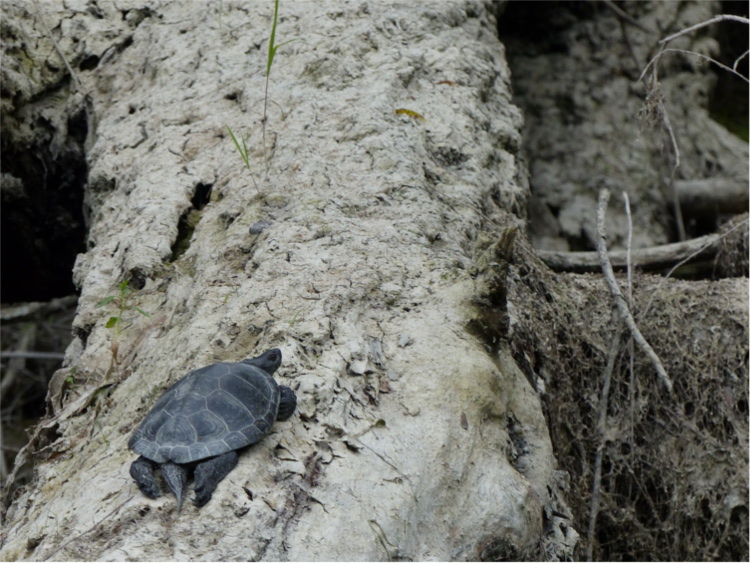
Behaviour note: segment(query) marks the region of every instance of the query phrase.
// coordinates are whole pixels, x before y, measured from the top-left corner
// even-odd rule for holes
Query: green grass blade
[[[101,307],[109,303],[115,299],[115,296],[110,296],[108,297],[107,297],[101,301],[95,306],[100,307]]]
[[[241,146],[239,142],[229,126],[227,124],[226,127],[230,135],[248,170],[250,170],[249,161],[248,150],[244,139],[243,137]]]
[[[275,44],[275,36],[277,24],[279,0],[275,1],[274,19],[269,42],[269,46],[267,66],[266,77],[270,76],[272,65],[276,52],[280,47],[297,40],[296,38],[284,42],[278,45]]]
[[[267,67],[266,78],[270,75],[273,60],[277,47],[274,46],[275,40],[275,35],[277,24],[278,14],[279,0],[275,0],[274,16],[270,38],[269,45]]]

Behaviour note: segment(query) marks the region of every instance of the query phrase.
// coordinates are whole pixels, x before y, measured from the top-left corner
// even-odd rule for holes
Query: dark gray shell
[[[157,402],[130,439],[129,446],[135,452],[158,463],[172,462],[183,464],[222,454],[258,442],[270,429],[276,419],[280,397],[279,387],[271,375],[258,367],[244,363],[217,363],[191,372],[168,389]]]

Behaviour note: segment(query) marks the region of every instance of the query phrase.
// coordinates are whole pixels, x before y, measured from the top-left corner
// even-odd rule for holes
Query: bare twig
[[[10,450],[4,444],[3,430],[2,423],[2,417],[0,417],[0,476],[3,480],[8,474],[8,468],[7,466],[5,452]]]
[[[679,51],[675,49],[666,49],[665,47],[668,42],[676,38],[691,32],[695,30],[720,21],[729,20],[736,21],[750,25],[750,20],[739,16],[729,15],[719,15],[710,19],[680,31],[663,39],[659,42],[663,47],[649,62],[641,73],[639,80],[642,80],[651,66],[656,64],[664,53],[670,51]],[[746,53],[739,57],[733,66],[735,69],[738,62],[748,54]],[[720,66],[723,66],[713,59],[709,59],[713,62]],[[688,53],[701,56],[697,53],[687,51]],[[656,69],[654,72],[656,80]],[[744,76],[742,78],[746,80]]]
[[[629,200],[627,192],[623,191],[623,195],[628,223],[627,256],[628,301],[631,307],[633,303],[632,264],[631,258],[632,244],[632,218]],[[634,344],[632,336],[628,339],[628,354],[629,362],[628,366],[629,380],[629,393],[630,419],[631,423],[629,428],[631,432],[634,427],[634,379]]]
[[[750,19],[734,15],[717,15],[710,19],[687,28],[680,31],[663,39],[658,43],[665,44],[678,37],[714,23],[722,21],[735,21],[750,25]]]
[[[676,172],[680,165],[680,151],[677,143],[675,134],[668,116],[664,102],[664,97],[661,91],[658,78],[658,65],[654,65],[653,70],[653,74],[650,85],[646,86],[648,93],[646,98],[645,111],[642,113],[649,117],[649,121],[653,122],[660,120],[668,132],[675,157],[675,161],[668,182],[668,190],[672,197],[676,223],[680,241],[685,240],[686,236],[683,221],[679,195],[675,187],[674,182]],[[658,54],[649,64],[646,68],[660,56]],[[645,68],[641,76],[641,80],[646,72]]]
[[[746,57],[750,54],[750,49],[748,50],[747,50],[741,55],[737,58],[733,64],[732,69],[736,71],[738,64],[739,66],[740,61]]]
[[[712,62],[734,74],[738,74],[736,71],[708,57],[695,53],[674,49],[667,49],[666,46],[671,40],[711,24],[727,20],[750,24],[750,20],[743,17],[731,15],[720,15],[682,30],[663,39],[659,42],[662,47],[658,53],[651,59],[642,72],[639,81],[643,79],[649,69],[653,66],[653,76],[646,103],[653,103],[659,106],[659,114],[669,134],[675,155],[675,162],[669,180],[669,191],[672,193],[676,224],[680,241],[684,241],[686,238],[680,201],[675,183],[675,176],[680,164],[680,154],[674,131],[672,127],[661,96],[658,92],[658,61],[665,52],[680,52],[693,54]],[[741,75],[743,79],[747,81],[745,77]]]
[[[587,553],[585,558],[589,561],[593,561],[593,542],[596,521],[599,509],[600,488],[601,480],[601,468],[604,448],[606,440],[605,424],[607,415],[609,392],[615,362],[619,349],[622,331],[617,312],[613,311],[612,318],[617,327],[613,334],[608,356],[608,360],[603,375],[603,381],[600,400],[599,416],[597,426],[598,443],[594,469],[589,524],[587,536]]]
[[[633,302],[632,289],[632,264],[631,260],[632,240],[632,220],[629,200],[627,192],[623,191],[623,197],[625,205],[627,220],[628,218],[628,231],[626,255],[627,276],[628,288],[628,303],[631,307]]]
[[[26,366],[24,357],[19,357],[11,359],[0,382],[0,395],[4,398],[3,413],[5,415],[8,409],[7,401],[8,393],[17,375],[25,370]],[[22,335],[17,344],[18,348],[23,351],[34,345],[37,333],[37,325],[30,323],[26,323],[22,330]],[[0,478],[4,480],[8,475],[8,469],[4,455],[0,455]],[[0,436],[4,432],[0,416]],[[0,437],[0,445],[4,444],[4,440]]]
[[[625,21],[631,25],[643,31],[648,31],[643,25],[618,6],[616,5],[614,1],[608,0],[603,0],[604,5],[614,12],[621,20]]]
[[[117,512],[124,506],[133,500],[135,497],[134,495],[118,505],[114,508],[96,523],[88,529],[73,537],[72,537],[57,547],[52,551],[50,553],[46,554],[43,560],[49,560],[54,555],[73,542],[94,531],[96,531],[99,526]]]
[[[680,262],[674,265],[671,270],[669,270],[662,280],[660,280],[659,285],[653,293],[651,298],[643,311],[647,313],[651,306],[661,284],[663,284],[672,274],[675,270],[692,259],[694,257],[704,249],[698,249],[692,254],[686,257]],[[720,240],[736,230],[743,227],[747,221],[746,220],[739,223],[733,227],[720,234],[713,234],[708,236],[713,237],[717,237],[713,243],[713,244],[717,244],[719,240]],[[705,236],[700,238],[706,238]]]
[[[81,84],[76,74],[69,63],[58,43],[55,39],[45,21],[41,9],[37,0],[34,3],[36,8],[39,21],[53,44],[55,49],[68,71],[75,85],[77,90],[81,90]]]
[[[53,360],[62,360],[66,357],[64,353],[50,352],[26,351],[20,350],[22,351],[4,351],[0,353],[0,358],[21,358],[30,359]]]
[[[37,336],[37,325],[30,323],[26,323],[22,330],[21,337],[16,346],[18,349],[17,355],[13,356],[7,367],[0,383],[0,395],[7,397],[7,393],[10,389],[13,382],[18,374],[26,369],[26,365],[24,361],[28,356],[26,351],[29,347],[34,346]],[[7,357],[8,352],[3,352],[3,357]]]
[[[618,285],[607,253],[606,242],[605,215],[609,198],[609,191],[605,189],[600,192],[597,213],[597,245],[603,273],[615,302],[635,341],[652,362],[659,378],[671,394],[672,388],[672,383],[657,355],[639,330],[630,312],[626,301]]]
[[[38,320],[52,314],[72,308],[74,309],[78,299],[77,295],[73,295],[54,299],[47,302],[31,302],[9,305],[4,303],[0,308],[0,323],[5,323],[10,321],[33,320]]]
[[[670,52],[674,52],[688,55],[692,55],[712,63],[725,70],[737,76],[746,82],[750,82],[750,80],[739,72],[734,68],[727,66],[713,58],[699,53],[682,49],[671,48],[667,48],[660,51],[660,54]]]
[[[663,110],[661,113],[664,125],[670,136],[675,157],[675,161],[669,179],[669,190],[672,195],[674,212],[678,235],[680,241],[685,241],[687,237],[683,219],[682,210],[678,191],[675,185],[675,176],[680,164],[680,153],[675,134],[670,122],[667,111]]]

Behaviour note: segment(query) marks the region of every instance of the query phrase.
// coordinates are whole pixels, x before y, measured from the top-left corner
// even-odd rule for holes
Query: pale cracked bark
[[[543,514],[559,479],[539,400],[507,353],[494,358],[466,330],[475,282],[469,274],[476,235],[516,224],[526,196],[526,171],[518,159],[522,118],[510,101],[510,78],[492,18],[481,3],[282,2],[277,41],[298,39],[278,50],[271,78],[266,162],[260,133],[266,49],[273,4],[163,2],[102,5],[96,18],[84,7],[46,15],[65,22],[61,46],[70,48],[73,33],[121,45],[79,78],[91,97],[97,126],[91,133],[89,200],[91,204],[90,251],[78,259],[74,275],[81,287],[77,340],[68,351],[68,368],[76,368],[76,385],[69,399],[110,382],[88,407],[60,417],[55,455],[37,465],[37,479],[15,499],[7,514],[2,558],[117,560],[388,559],[476,559],[482,555],[533,554],[543,540]],[[237,360],[280,346],[285,358],[276,378],[298,390],[299,412],[246,453],[206,507],[174,513],[174,498],[146,499],[129,478],[128,436],[165,387],[191,369],[219,360]],[[104,327],[111,312],[95,306],[126,278],[146,281],[132,303],[153,314],[152,321],[133,314],[120,346],[121,365],[108,376],[112,333]],[[198,183],[212,186],[211,202],[202,211],[188,251],[174,263],[169,261],[179,222]],[[248,138],[257,190],[226,132],[225,123]],[[575,532],[556,540],[559,554],[574,544]],[[144,17],[130,30],[121,20],[136,13]],[[394,112],[402,107],[420,113],[425,121]],[[258,220],[271,224],[258,235],[249,230]]]

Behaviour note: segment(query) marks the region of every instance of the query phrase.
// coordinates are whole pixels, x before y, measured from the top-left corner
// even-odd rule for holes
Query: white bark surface
[[[474,559],[501,552],[524,558],[553,536],[543,530],[543,512],[551,508],[559,477],[538,397],[507,354],[494,358],[466,330],[476,283],[469,274],[477,234],[515,224],[526,195],[526,171],[518,159],[522,117],[510,101],[510,78],[492,18],[481,3],[282,2],[276,42],[297,39],[278,50],[270,80],[265,154],[261,132],[266,51],[273,3],[216,2],[99,3],[100,18],[79,1],[45,13],[64,53],[92,52],[101,57],[98,67],[77,76],[92,102],[96,128],[90,132],[90,250],[77,261],[74,275],[81,288],[76,341],[68,351],[68,372],[75,380],[52,425],[57,438],[37,465],[35,481],[17,495],[6,516],[1,559],[170,560],[277,560]],[[285,357],[276,379],[298,391],[299,411],[241,457],[238,467],[220,484],[210,503],[199,511],[189,504],[177,515],[173,496],[145,499],[127,473],[134,456],[126,440],[162,391],[189,370],[217,361],[237,361],[277,345]],[[127,278],[146,281],[131,303],[153,314],[152,320],[131,312],[120,345],[121,364],[109,373],[113,333],[104,327],[113,310],[95,306]],[[188,250],[175,263],[170,261],[181,215],[189,210],[196,185],[212,185],[211,202],[202,210]],[[248,137],[252,172],[247,171],[225,130]],[[568,540],[559,533],[552,548],[558,555],[572,549],[576,533],[568,527]],[[249,231],[258,220],[270,225],[257,235]],[[424,121],[394,111],[403,108],[420,113]]]

